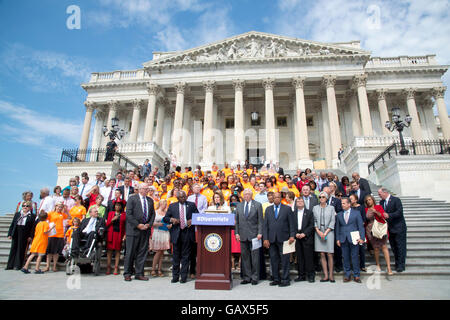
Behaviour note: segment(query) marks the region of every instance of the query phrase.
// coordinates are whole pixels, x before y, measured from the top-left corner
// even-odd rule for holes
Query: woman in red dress
[[[125,228],[126,214],[125,214],[122,202],[115,202],[114,207],[115,211],[110,211],[107,216],[106,226],[107,230],[107,243],[106,247],[107,251],[107,269],[106,273],[108,276],[111,272],[111,266],[112,254],[115,250],[115,261],[114,276],[119,274],[118,267],[119,269],[120,254],[122,243],[125,239]]]
[[[366,208],[365,208],[367,220],[366,231],[366,236],[368,240],[371,244],[374,249],[375,260],[377,267],[377,271],[381,271],[379,259],[380,249],[382,250],[386,261],[388,276],[393,274],[391,269],[390,262],[390,258],[388,249],[387,245],[387,241],[389,234],[381,239],[377,238],[372,235],[372,230],[375,220],[383,224],[387,223],[386,218],[387,216],[382,206],[380,205],[376,205],[375,198],[371,195],[367,195],[364,200]]]

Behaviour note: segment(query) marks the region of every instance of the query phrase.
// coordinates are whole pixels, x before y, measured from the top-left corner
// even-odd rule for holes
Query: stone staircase
[[[450,203],[417,197],[408,196],[406,197],[400,197],[403,204],[405,217],[408,229],[407,238],[407,250],[406,271],[398,274],[394,271],[395,277],[419,279],[424,277],[429,278],[439,278],[450,279]],[[12,214],[0,216],[0,268],[5,268],[9,254],[10,242],[7,238],[8,229],[12,219]],[[163,259],[163,270],[166,275],[170,275],[171,260],[171,256],[166,252]],[[374,258],[367,251],[366,262],[367,267],[375,264]],[[145,268],[146,273],[150,273],[153,254],[148,257]],[[371,188],[378,203],[379,199],[377,193],[378,186],[370,183]],[[291,272],[292,276],[296,275],[297,271],[294,265],[291,265]],[[102,270],[104,271],[106,267],[106,257],[102,258]],[[384,257],[381,255],[380,259],[383,270],[385,270],[385,264]],[[60,270],[64,270],[64,262],[58,264]],[[269,270],[269,258],[267,255],[266,260],[267,270]],[[391,264],[393,267],[394,262],[393,257],[391,252]],[[369,273],[362,273],[362,277],[366,277],[370,275]],[[121,259],[120,267],[123,267],[123,259]],[[342,176],[341,171],[337,175]],[[236,272],[235,277],[240,276]]]

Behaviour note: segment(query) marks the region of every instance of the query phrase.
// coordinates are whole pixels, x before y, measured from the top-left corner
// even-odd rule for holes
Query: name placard
[[[193,214],[192,217],[192,225],[199,225],[220,226],[234,226],[235,224],[235,215],[233,214],[215,214],[209,213],[211,214]]]

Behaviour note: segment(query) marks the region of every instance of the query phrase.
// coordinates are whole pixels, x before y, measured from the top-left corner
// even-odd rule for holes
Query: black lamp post
[[[122,139],[123,137],[126,133],[124,130],[119,127],[119,120],[116,116],[111,119],[111,128],[108,132],[108,129],[106,125],[104,126],[102,131],[105,137],[108,136],[110,137],[110,141],[108,142],[106,146],[106,150],[105,161],[112,161],[114,160],[114,156],[117,146],[118,145],[114,142],[115,138]]]
[[[400,108],[396,107],[392,108],[392,124],[390,121],[386,121],[385,127],[392,132],[392,131],[397,130],[399,133],[400,140],[401,146],[401,150],[398,152],[402,155],[408,155],[409,151],[406,149],[402,132],[405,127],[409,127],[411,123],[412,119],[413,118],[409,115],[406,116],[404,122],[400,117]]]

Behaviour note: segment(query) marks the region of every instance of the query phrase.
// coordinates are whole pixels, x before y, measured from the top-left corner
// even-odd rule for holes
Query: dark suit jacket
[[[169,205],[168,209],[164,218],[163,217],[163,222],[170,224],[170,219],[173,218],[180,219],[180,212],[179,202],[176,202]],[[194,203],[186,200],[186,213],[185,211],[186,218],[186,222],[192,219],[192,213],[198,213],[198,210]],[[181,229],[179,223],[172,226],[170,230],[171,240],[172,243],[177,243]],[[192,242],[195,242],[195,226],[191,225],[188,229],[190,238]]]
[[[248,218],[245,218],[245,201],[241,202],[237,204],[235,213],[236,217],[235,234],[240,236],[240,241],[250,241],[254,238],[256,238],[258,234],[262,235],[263,227],[263,214],[262,205],[258,202],[254,200],[251,200],[249,211]]]
[[[402,203],[400,199],[391,195],[386,208],[385,207],[385,200],[380,200],[380,204],[385,210],[385,211],[389,216],[387,220],[388,225],[388,229],[390,233],[397,233],[406,232],[407,228],[405,219],[404,219]]]
[[[297,207],[294,207],[294,213],[293,211],[294,219],[294,228],[296,231],[296,233],[303,233],[307,236],[306,237],[302,239],[304,241],[309,244],[314,244],[314,216],[312,210],[304,209],[303,214],[302,225],[298,227],[298,212]]]
[[[365,231],[361,215],[359,211],[352,208],[351,207],[348,223],[345,223],[344,215],[344,211],[339,212],[336,217],[336,241],[340,241],[342,244],[346,241],[352,242],[350,232],[359,231],[360,239],[365,239]]]
[[[280,206],[277,219],[275,219],[274,205],[268,206],[265,211],[265,216],[263,226],[263,240],[269,240],[270,243],[278,242],[282,242],[287,240],[291,237],[295,237],[296,231],[294,227],[293,216],[294,218],[291,207],[281,204]]]
[[[124,186],[121,186],[117,188],[121,191],[122,195],[122,199],[126,199],[124,197],[125,195],[124,190]],[[134,194],[134,189],[131,185],[129,188],[129,197]]]
[[[33,238],[34,236],[34,232],[36,216],[35,214],[29,213],[29,214],[25,223],[24,228],[25,234],[27,238]],[[8,236],[14,237],[18,221],[21,215],[20,211],[16,212],[14,216],[8,231]]]
[[[115,207],[116,199],[111,199],[113,200],[108,201],[106,209],[105,216],[104,218],[106,219],[109,212],[111,211],[115,211]],[[123,205],[123,209],[125,209],[126,205],[127,202],[124,200],[120,200],[120,203],[121,201]]]
[[[365,208],[364,200],[366,196],[370,194],[370,193],[365,192],[363,189],[362,190],[360,185],[360,195],[358,199],[358,203]],[[356,194],[357,196],[357,192],[352,190],[351,192],[350,190],[350,195],[352,194]]]
[[[95,231],[98,232],[100,228],[104,228],[106,231],[106,227],[105,220],[106,219],[98,217],[97,220],[95,227]],[[80,227],[76,229],[76,231],[82,233],[84,229],[88,226],[89,222],[92,217],[84,219],[83,219],[80,224]]]
[[[371,194],[371,190],[367,179],[361,178],[359,180],[360,189],[367,193],[367,194]]]
[[[305,204],[305,208],[311,211],[313,207],[319,204],[318,198],[317,198],[315,194],[310,194],[309,207],[310,208],[306,208],[306,201]]]
[[[334,207],[335,211],[335,212],[339,212],[342,211],[342,207],[341,200],[333,196],[332,200],[331,201],[330,205]]]
[[[154,204],[152,199],[150,197],[146,197],[147,201],[148,208],[148,212],[147,221],[143,221],[143,209],[139,193],[134,195],[130,196],[127,202],[126,213],[126,236],[136,236],[140,230],[136,227],[140,224],[150,224],[152,227],[155,217]]]

